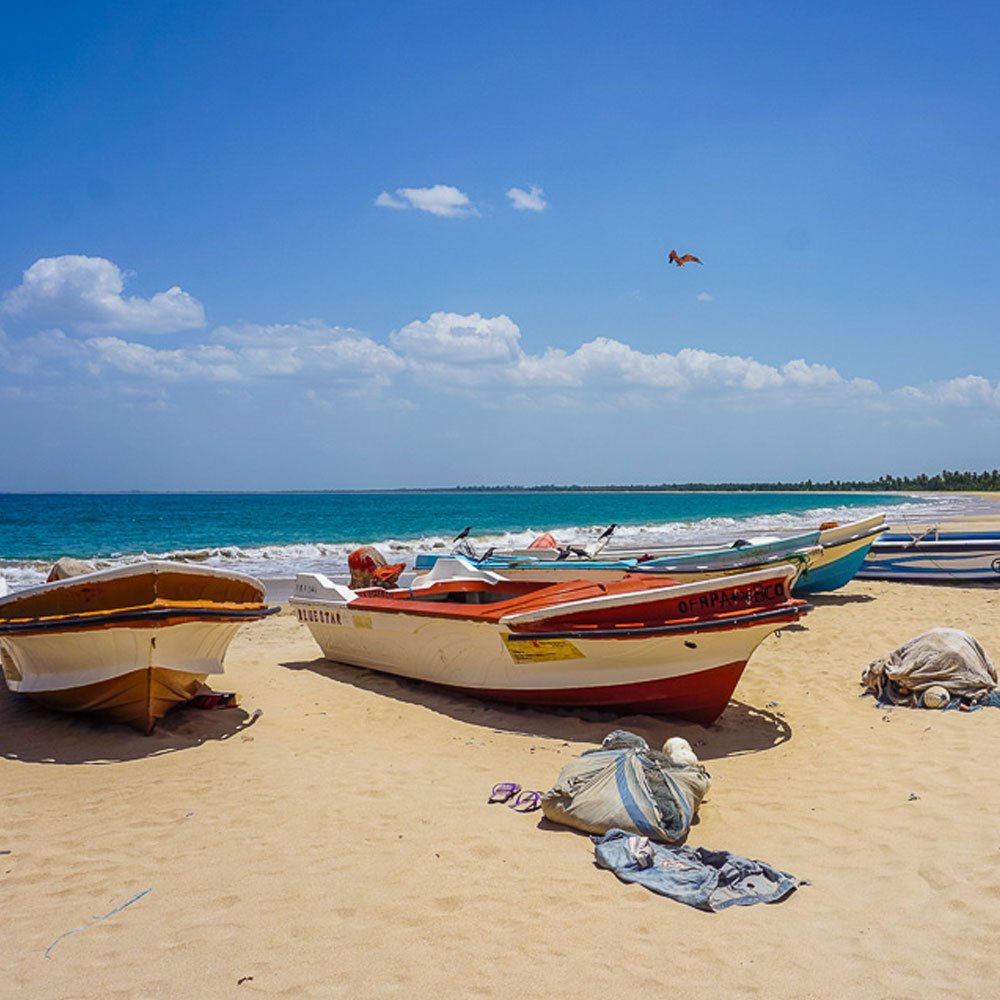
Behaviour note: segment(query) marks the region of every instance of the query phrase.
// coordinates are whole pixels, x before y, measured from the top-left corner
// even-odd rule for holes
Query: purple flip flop
[[[513,802],[508,803],[508,807],[520,812],[530,812],[536,810],[541,806],[542,792],[535,790],[524,790],[517,795]]]
[[[499,803],[506,802],[516,796],[521,792],[521,786],[513,782],[502,782],[494,785],[487,803]]]

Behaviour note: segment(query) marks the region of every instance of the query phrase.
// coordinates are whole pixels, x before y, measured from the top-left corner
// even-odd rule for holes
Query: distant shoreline
[[[538,486],[408,487],[388,488],[235,490],[120,490],[0,491],[0,496],[249,496],[344,495],[454,495],[502,493],[507,494],[651,493],[656,494],[745,494],[754,493],[771,494],[872,495],[964,495],[1000,499],[1000,490],[912,488],[883,488],[867,485],[863,488],[810,486],[802,487],[792,484],[735,484],[722,487],[696,485],[688,485]]]

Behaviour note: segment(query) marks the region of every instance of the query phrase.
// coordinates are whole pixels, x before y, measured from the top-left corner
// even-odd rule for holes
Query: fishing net
[[[659,841],[676,842],[684,839],[710,784],[710,776],[702,764],[680,764],[665,754],[651,749],[642,737],[617,729],[606,737],[601,748],[585,752],[563,768],[555,785],[542,798],[542,810],[549,820],[591,833],[603,834],[614,828],[630,831]]]

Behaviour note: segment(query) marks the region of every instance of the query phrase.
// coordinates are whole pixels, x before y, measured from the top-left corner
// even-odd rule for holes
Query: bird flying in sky
[[[692,254],[677,255],[676,250],[670,250],[668,257],[668,261],[674,263],[679,267],[685,266],[684,264],[692,262],[702,264],[702,261],[697,257]]]

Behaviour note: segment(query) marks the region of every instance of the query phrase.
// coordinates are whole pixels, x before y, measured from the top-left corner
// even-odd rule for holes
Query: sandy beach
[[[744,997],[992,997],[1000,968],[993,941],[1000,918],[1000,797],[994,763],[1000,753],[1000,713],[881,709],[860,695],[859,678],[865,664],[933,625],[970,630],[996,660],[1000,657],[1000,588],[857,582],[834,594],[817,596],[813,614],[760,646],[720,722],[708,728],[661,718],[542,712],[482,703],[323,660],[306,628],[288,613],[243,628],[230,650],[222,688],[241,692],[240,709],[175,711],[150,738],[84,718],[57,715],[0,692],[0,872],[5,918],[0,962],[9,995],[43,998],[365,997]],[[686,736],[710,770],[714,783],[687,842],[762,859],[811,882],[782,902],[709,914],[657,896],[595,867],[589,838],[485,800],[500,779],[546,790],[565,762],[620,725],[659,745],[670,735]]]

